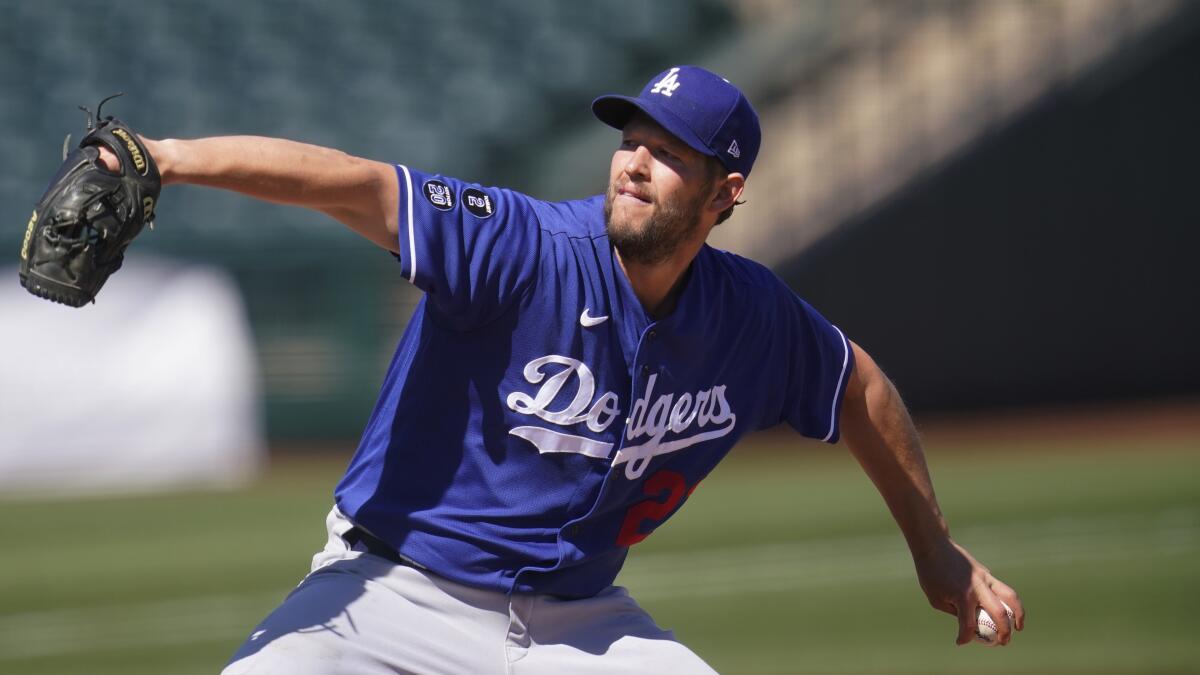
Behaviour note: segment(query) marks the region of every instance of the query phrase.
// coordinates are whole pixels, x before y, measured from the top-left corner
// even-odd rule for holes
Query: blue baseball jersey
[[[854,361],[848,340],[764,266],[705,245],[695,259],[674,313],[655,322],[645,313],[620,266],[605,231],[602,197],[555,203],[397,166],[400,194],[400,274],[425,292],[398,347],[355,456],[334,494],[344,514],[410,559],[456,582],[508,592],[536,592],[583,598],[612,584],[629,550],[672,515],[744,434],[785,422],[807,437],[837,442],[838,411]]]

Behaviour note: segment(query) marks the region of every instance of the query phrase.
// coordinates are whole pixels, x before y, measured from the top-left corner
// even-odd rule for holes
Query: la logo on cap
[[[679,67],[672,67],[662,79],[655,83],[650,93],[655,94],[660,94],[669,97],[682,85],[678,81],[678,77]]]
[[[761,142],[761,131],[757,114],[744,95],[738,88],[717,74],[697,66],[681,65],[667,68],[650,78],[636,97],[611,94],[598,97],[592,103],[592,111],[603,123],[621,130],[639,111],[697,152],[716,159],[732,172],[748,176],[758,154]]]

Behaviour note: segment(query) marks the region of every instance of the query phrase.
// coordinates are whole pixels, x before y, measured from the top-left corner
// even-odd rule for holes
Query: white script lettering
[[[541,384],[533,397],[521,392],[513,392],[506,399],[507,406],[517,413],[534,416],[556,425],[565,426],[586,422],[589,431],[600,433],[607,429],[620,414],[617,394],[608,391],[592,403],[595,392],[595,377],[585,363],[565,356],[549,355],[530,361],[523,370],[523,377],[532,384]],[[610,453],[613,444],[599,442],[591,439],[554,432],[550,435],[537,432],[535,427],[519,427],[509,432],[534,444],[542,454],[549,452],[570,452],[604,458]],[[548,408],[570,382],[576,382],[575,396],[563,410],[552,411]],[[543,368],[555,365],[564,367],[547,378]]]
[[[685,392],[676,400],[673,394],[662,394],[650,405],[657,377],[654,373],[647,381],[645,394],[634,402],[632,416],[626,428],[626,440],[631,442],[648,435],[648,439],[639,445],[625,445],[617,454],[613,461],[614,466],[627,462],[625,476],[632,480],[641,476],[653,457],[678,451],[698,443],[724,436],[731,432],[736,424],[736,417],[726,399],[724,384],[695,393],[695,409],[690,412],[692,396]],[[664,442],[663,438],[668,431],[678,434],[683,433],[692,427],[694,422],[700,430],[710,425],[727,426],[698,433],[691,436]]]
[[[675,452],[702,442],[722,437],[730,433],[736,424],[736,417],[725,395],[726,387],[720,384],[694,393],[663,393],[655,396],[658,374],[652,374],[646,382],[644,393],[634,401],[625,429],[625,445],[612,460],[613,467],[625,463],[625,476],[632,480],[640,477],[654,457]],[[530,361],[523,369],[524,380],[539,387],[534,393],[512,392],[506,398],[506,405],[516,413],[532,416],[558,426],[568,426],[584,423],[592,433],[604,433],[621,414],[619,396],[613,392],[605,392],[597,397],[595,376],[587,365],[576,359],[558,355],[548,355]],[[610,455],[615,444],[534,426],[518,426],[508,432],[533,444],[541,454],[566,452],[604,460]],[[570,402],[557,411],[550,407],[561,395],[572,397]],[[692,435],[664,441],[668,432],[678,435],[694,430]]]

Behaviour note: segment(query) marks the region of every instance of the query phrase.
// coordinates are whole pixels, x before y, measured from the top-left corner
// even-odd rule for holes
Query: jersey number
[[[653,474],[643,483],[643,493],[652,498],[638,503],[629,509],[620,529],[616,543],[620,546],[631,546],[642,541],[648,537],[650,532],[641,532],[641,525],[646,521],[655,521],[660,524],[664,520],[678,507],[681,501],[695,490],[698,484],[688,487],[683,476],[676,472],[664,469]],[[661,497],[665,493],[665,500]]]

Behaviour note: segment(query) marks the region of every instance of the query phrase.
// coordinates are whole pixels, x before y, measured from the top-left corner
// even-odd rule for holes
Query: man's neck
[[[648,265],[625,261],[621,256],[619,250],[615,251],[618,261],[643,309],[652,320],[659,320],[671,314],[676,307],[683,289],[686,285],[690,266],[699,250],[697,246],[696,250],[679,252],[666,261]]]

